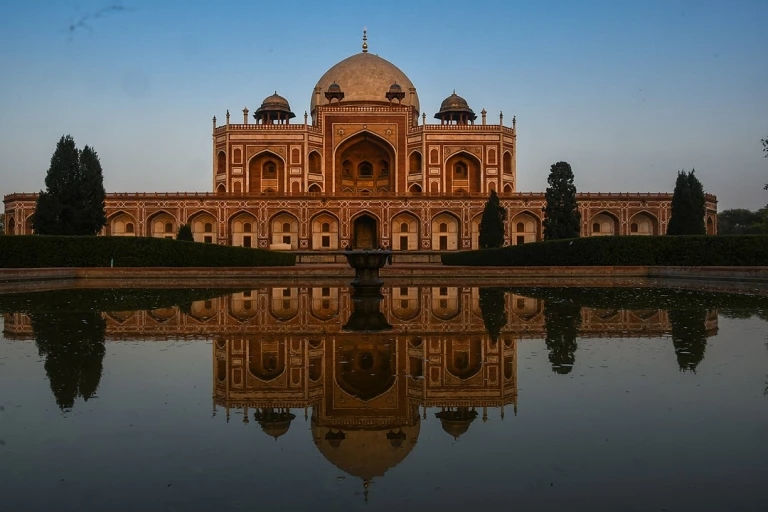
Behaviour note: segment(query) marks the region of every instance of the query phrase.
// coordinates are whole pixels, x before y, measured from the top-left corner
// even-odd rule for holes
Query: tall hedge
[[[93,236],[84,237],[48,236],[35,235],[17,236],[0,236],[0,268],[104,267],[108,267],[113,263],[115,267],[246,267],[269,266],[291,266],[295,264],[295,255],[291,254],[257,249],[188,242],[157,238]]]
[[[450,253],[443,253],[442,262],[446,265],[479,266],[761,266],[768,265],[768,235],[705,236],[629,236],[593,237],[565,240],[556,240],[491,249]]]

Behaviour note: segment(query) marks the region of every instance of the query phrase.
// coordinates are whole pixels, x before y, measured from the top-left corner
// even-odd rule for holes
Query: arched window
[[[409,230],[409,226],[407,222],[402,222],[400,228],[401,228],[400,231],[404,233],[407,233]]]
[[[165,233],[173,233],[173,227],[172,223],[168,222],[169,223],[165,223],[164,230],[165,228]]]
[[[15,219],[12,217],[11,217],[8,222],[8,232],[11,234],[15,234]]]
[[[467,166],[463,162],[459,162],[455,164],[454,169],[454,174],[456,179],[466,179],[467,177]]]
[[[442,233],[446,233],[448,232],[448,228],[447,223],[443,223],[445,222],[439,224],[439,232]]]
[[[226,156],[225,152],[222,151],[217,154],[217,168],[216,170],[217,174],[224,174],[226,170]]]
[[[129,223],[126,224],[125,231],[128,233],[134,233],[134,224],[129,222]]]
[[[327,233],[330,232],[330,223],[326,222],[323,222],[321,226],[321,232]]]
[[[369,162],[365,161],[359,164],[358,169],[358,175],[361,177],[373,177],[373,166]]]
[[[352,176],[352,172],[351,169],[352,165],[350,161],[349,160],[345,160],[342,164],[343,174],[345,176]]]
[[[284,222],[282,225],[282,231],[285,232],[290,232],[291,230],[291,224],[288,222]]]
[[[219,184],[216,190],[218,194],[223,194],[226,192],[226,188],[224,184]]]
[[[233,161],[236,163],[242,163],[242,153],[241,149],[237,148],[235,148],[233,154]]]
[[[388,162],[387,162],[383,160],[379,163],[381,167],[380,176],[388,176],[389,174],[389,169]]]
[[[633,233],[637,233],[638,231],[638,224],[636,223],[632,223],[630,227],[630,231]]]
[[[319,153],[313,151],[309,155],[309,172],[316,173],[321,173],[321,158]]]
[[[594,223],[592,227],[592,231],[595,233],[599,233],[601,228],[599,223]]]
[[[520,222],[518,222],[516,226],[516,231],[519,232],[525,232],[525,227],[524,223]]]
[[[263,169],[263,177],[266,178],[276,178],[276,166],[274,162],[269,161],[264,164]]]
[[[294,148],[291,153],[291,162],[294,163],[300,163],[300,152],[298,148]]]
[[[432,149],[430,152],[430,163],[435,164],[439,163],[439,154],[437,149]]]
[[[244,232],[251,232],[252,230],[252,224],[248,222],[246,222],[245,224],[244,222],[243,228]]]
[[[204,224],[204,231],[207,232],[211,232],[213,231],[212,227],[212,223],[208,223],[210,222]]]
[[[488,156],[489,164],[496,164],[496,150],[492,148],[488,151]]]

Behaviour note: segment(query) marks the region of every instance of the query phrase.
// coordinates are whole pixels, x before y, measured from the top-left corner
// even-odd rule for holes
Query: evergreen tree
[[[545,217],[543,224],[544,232],[544,239],[549,240],[575,238],[579,237],[581,216],[576,202],[576,188],[573,182],[574,176],[570,165],[563,161],[552,164],[545,196],[546,200]]]
[[[81,153],[77,148],[73,138],[69,135],[62,136],[56,147],[45,179],[46,191],[40,191],[33,220],[33,228],[36,234],[51,235],[96,235],[106,222],[104,203],[105,194],[101,166],[96,153],[88,145]]]
[[[768,158],[768,137],[766,138],[761,140],[761,142],[763,146],[763,150],[766,154],[765,157]],[[768,183],[766,183],[764,187],[764,190],[768,190]]]
[[[190,225],[186,224],[182,224],[179,228],[177,234],[177,240],[194,242],[194,237]]]
[[[486,203],[479,228],[479,244],[481,248],[495,248],[503,246],[504,242],[504,222],[506,221],[507,213],[506,209],[501,206],[499,198],[495,190],[492,190],[489,200]]]
[[[704,219],[705,213],[705,198],[702,184],[695,176],[695,169],[689,173],[679,170],[673,195],[671,209],[671,215],[667,229],[667,235],[706,235],[706,228]]]
[[[1,213],[0,214],[0,235],[4,234],[5,232],[5,214]]]

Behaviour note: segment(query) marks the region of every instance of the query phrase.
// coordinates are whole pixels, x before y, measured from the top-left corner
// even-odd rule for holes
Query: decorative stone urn
[[[351,284],[354,289],[354,293],[352,297],[352,312],[347,322],[344,326],[344,330],[361,331],[377,331],[388,330],[392,327],[387,321],[380,309],[382,298],[381,289],[383,282],[379,276],[379,270],[385,265],[393,252],[388,250],[354,250],[344,252],[349,264],[355,269],[355,278]]]

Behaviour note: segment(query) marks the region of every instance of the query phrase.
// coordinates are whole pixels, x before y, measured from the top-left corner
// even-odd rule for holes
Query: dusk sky
[[[718,195],[719,210],[742,207],[756,209],[768,204],[768,163],[759,140],[768,136],[768,29],[768,1],[509,1],[351,2],[237,1],[29,1],[4,4],[0,28],[5,40],[0,48],[0,194],[40,191],[56,143],[62,134],[71,134],[79,146],[92,145],[101,157],[107,192],[212,191],[211,117],[215,115],[223,123],[227,108],[239,124],[245,105],[253,112],[275,90],[288,100],[301,123],[316,81],[335,63],[360,51],[362,28],[368,26],[369,50],[397,65],[415,83],[428,122],[454,88],[478,114],[484,107],[492,124],[502,110],[506,126],[518,117],[518,191],[544,191],[550,164],[563,159],[572,165],[579,192],[672,192],[677,170],[694,168],[706,191]]]

